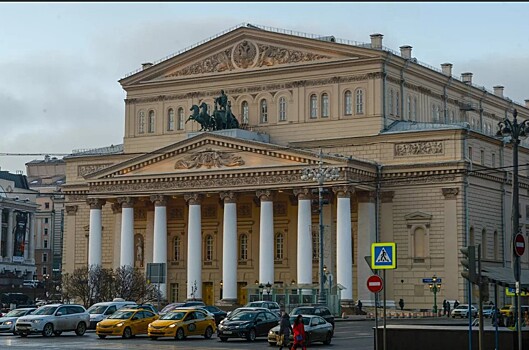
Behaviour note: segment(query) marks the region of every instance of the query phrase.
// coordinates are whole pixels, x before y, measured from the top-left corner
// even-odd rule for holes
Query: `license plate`
[[[224,334],[232,334],[232,331],[223,331]]]

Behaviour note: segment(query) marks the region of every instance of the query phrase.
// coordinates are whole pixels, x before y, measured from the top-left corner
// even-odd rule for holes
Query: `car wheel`
[[[247,340],[252,342],[255,341],[256,337],[256,332],[254,328],[251,328],[247,336]]]
[[[42,334],[44,337],[48,337],[52,336],[54,331],[53,329],[53,325],[50,323],[49,323],[45,325],[43,329]]]
[[[106,335],[100,334],[97,336],[101,339],[105,339],[106,337]]]
[[[213,331],[212,327],[210,326],[208,326],[205,331],[204,338],[206,339],[210,339],[212,337]]]
[[[323,343],[326,345],[327,345],[331,344],[332,338],[332,333],[330,332],[328,332],[325,339]]]
[[[159,338],[155,336],[151,336],[150,339],[152,340],[156,340]]]
[[[86,326],[84,322],[80,322],[77,326],[76,331],[75,329],[75,334],[78,336],[83,336],[85,334],[86,330]]]
[[[306,333],[305,340],[305,346],[309,346],[311,341],[310,338],[310,334]]]
[[[132,336],[132,332],[130,328],[131,327],[126,327],[123,332],[122,338],[123,337],[125,339],[130,339]]]
[[[54,335],[56,336],[60,336],[62,333],[62,331],[54,331]]]
[[[227,342],[228,340],[228,338],[226,337],[219,337],[221,342]]]
[[[179,328],[176,333],[175,339],[176,338],[178,340],[183,340],[185,338],[185,334],[183,329],[181,328]]]
[[[269,346],[277,346],[277,343],[272,342],[268,342]]]
[[[23,332],[19,334],[21,337],[27,337],[28,335],[28,333],[25,333]]]

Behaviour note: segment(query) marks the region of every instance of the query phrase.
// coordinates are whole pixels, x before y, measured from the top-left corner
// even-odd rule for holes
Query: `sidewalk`
[[[447,317],[438,312],[438,316],[435,316],[435,313],[426,311],[399,311],[391,310],[386,312],[387,319],[406,319],[429,318],[440,318]],[[366,315],[346,315],[345,319],[344,317],[335,317],[335,322],[357,321],[374,320],[375,316],[374,312],[368,311]],[[382,310],[379,310],[378,314],[378,318],[382,320]]]

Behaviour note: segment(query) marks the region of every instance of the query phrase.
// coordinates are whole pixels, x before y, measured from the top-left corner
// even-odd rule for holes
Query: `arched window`
[[[178,130],[183,130],[184,128],[184,110],[183,108],[179,108],[178,111]]]
[[[181,243],[180,237],[176,236],[173,240],[173,259],[174,261],[178,261],[181,260],[181,254],[180,241]]]
[[[249,120],[249,106],[247,101],[243,101],[241,106],[242,114],[242,124],[248,124]]]
[[[411,98],[409,94],[407,97],[407,108],[408,120],[412,120],[412,107]]]
[[[205,239],[205,248],[204,261],[212,261],[213,259],[213,238],[211,235],[207,235]]]
[[[417,120],[417,110],[418,104],[417,97],[414,97],[413,109],[412,120],[415,121]]]
[[[455,114],[453,110],[450,112],[450,122],[453,123],[455,122]]]
[[[426,254],[425,249],[425,239],[426,233],[424,228],[423,227],[419,227],[415,229],[413,238],[414,252],[414,258],[424,258]]]
[[[275,258],[276,260],[280,260],[283,259],[284,239],[284,237],[282,233],[277,233],[275,237]]]
[[[494,243],[493,241],[494,247],[494,260],[499,260],[499,247],[498,232],[496,231],[494,231]]]
[[[267,103],[266,99],[262,99],[260,103],[260,119],[261,123],[266,123],[268,122],[268,118]]]
[[[388,101],[389,103],[388,108],[390,115],[393,115],[394,111],[393,110],[394,97],[394,93],[392,89],[391,91],[390,89]]]
[[[397,91],[395,95],[395,114],[396,116],[400,116],[400,95],[398,91]]]
[[[287,111],[287,104],[286,99],[285,97],[281,97],[279,100],[279,121],[286,121]]]
[[[318,110],[317,96],[314,94],[310,96],[310,118],[312,119],[316,119],[318,115],[317,112],[318,114],[317,108]]]
[[[168,131],[174,131],[175,125],[175,116],[174,109],[170,108],[168,111],[167,128]]]
[[[364,95],[363,90],[359,89],[357,89],[355,95],[356,101],[356,113],[357,115],[365,113],[364,112],[364,108],[363,110],[364,102]]]
[[[140,133],[141,134],[145,132],[145,115],[144,111],[140,111],[138,115],[138,133]]]
[[[326,118],[329,117],[329,95],[326,93],[325,92],[322,96],[321,103],[321,116],[322,118]]]
[[[155,129],[155,112],[152,110],[149,111],[148,122],[148,132],[150,133],[154,133]]]
[[[312,233],[312,259],[315,260],[319,260],[319,232],[316,230],[315,229]]]
[[[241,260],[246,261],[248,258],[248,237],[246,234],[242,234],[240,235],[239,244],[239,260]]]
[[[351,91],[347,90],[344,95],[344,114],[347,115],[352,115],[353,103],[352,99],[352,95]]]
[[[487,259],[488,244],[488,239],[486,230],[485,227],[482,231],[482,235],[481,250],[481,258],[483,259]]]

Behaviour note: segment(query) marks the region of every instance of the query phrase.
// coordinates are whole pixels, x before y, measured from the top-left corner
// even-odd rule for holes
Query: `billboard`
[[[27,232],[27,223],[28,217],[27,213],[17,212],[16,219],[16,223],[13,234],[14,234],[13,258],[13,262],[24,262],[25,241]]]

